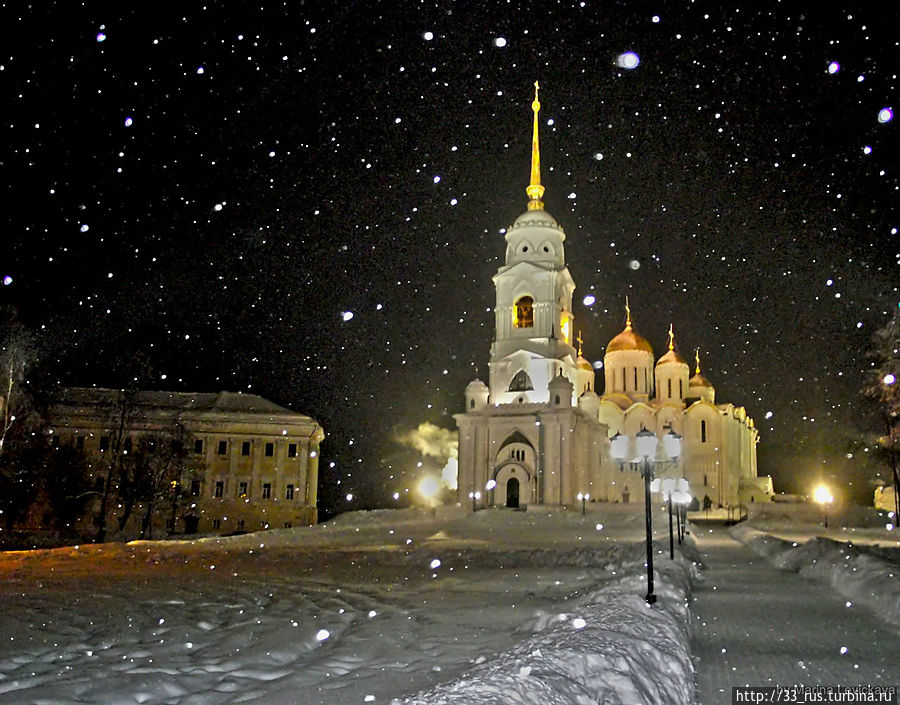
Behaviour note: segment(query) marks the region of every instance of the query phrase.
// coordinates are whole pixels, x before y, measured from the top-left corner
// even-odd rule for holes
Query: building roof
[[[246,413],[253,414],[303,416],[257,395],[223,391],[217,393],[153,391],[136,390],[134,401],[136,406],[147,411],[166,411],[178,413],[192,412],[197,413]],[[115,404],[123,392],[115,389],[74,387],[61,388],[56,404],[67,406],[95,407]]]

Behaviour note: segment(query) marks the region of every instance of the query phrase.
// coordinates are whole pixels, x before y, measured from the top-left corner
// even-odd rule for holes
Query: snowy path
[[[693,651],[698,684],[698,704],[715,705],[731,701],[732,686],[866,684],[892,686],[900,683],[900,669],[895,658],[900,649],[900,635],[862,607],[850,606],[827,585],[771,566],[765,559],[731,537],[725,529],[701,530],[694,534],[703,565],[702,578],[694,588],[692,606],[693,628]]]

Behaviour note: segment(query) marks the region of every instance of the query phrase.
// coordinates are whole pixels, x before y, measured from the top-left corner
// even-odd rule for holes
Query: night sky
[[[383,505],[421,472],[395,439],[426,420],[451,429],[468,380],[487,377],[494,291],[491,278],[504,259],[504,229],[526,208],[534,80],[541,81],[542,166],[546,208],[565,228],[567,261],[577,286],[575,315],[588,359],[602,359],[606,343],[624,326],[624,298],[629,297],[637,328],[662,354],[670,321],[686,359],[700,346],[703,372],[716,385],[718,399],[745,406],[761,428],[760,472],[774,475],[777,490],[805,490],[820,472],[839,484],[857,476],[862,460],[847,457],[847,440],[865,423],[860,387],[871,337],[899,301],[898,124],[882,109],[897,106],[900,11],[895,3],[748,3],[724,10],[719,2],[348,2],[4,3],[0,15],[5,37],[1,58],[3,230],[0,253],[0,306],[11,306],[38,335],[45,366],[64,384],[120,386],[135,355],[150,362],[152,388],[191,391],[254,392],[318,419],[326,429],[320,490],[324,512]],[[619,67],[618,56],[631,50],[641,58],[635,69]]]

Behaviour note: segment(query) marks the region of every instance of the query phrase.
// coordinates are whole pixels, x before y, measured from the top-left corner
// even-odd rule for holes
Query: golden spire
[[[629,304],[628,296],[626,296],[625,306],[626,312],[626,329],[630,329],[632,327],[632,323],[631,310]]]
[[[696,369],[695,374],[699,375],[700,373],[700,364],[699,347],[698,349],[697,347],[695,356],[696,364]]]
[[[674,337],[673,324],[670,323],[670,327],[668,332],[669,338],[669,350],[674,352]]]
[[[583,340],[582,335],[580,330],[579,330],[577,335],[576,340],[578,343],[578,357],[582,357],[582,350]]]
[[[538,97],[539,85],[538,81],[535,81],[535,96],[532,104],[533,116],[533,135],[531,169],[531,176],[530,183],[526,190],[529,200],[527,206],[527,210],[543,210],[543,203],[541,200],[544,192],[544,188],[541,184],[538,114],[541,106]]]

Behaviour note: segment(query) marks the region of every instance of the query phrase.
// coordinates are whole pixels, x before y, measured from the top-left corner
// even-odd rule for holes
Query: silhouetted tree
[[[873,335],[873,346],[869,355],[870,361],[864,394],[875,403],[879,423],[877,452],[882,461],[890,470],[895,496],[895,513],[900,516],[900,308],[895,307],[889,321]]]

